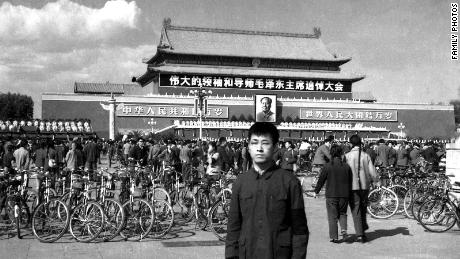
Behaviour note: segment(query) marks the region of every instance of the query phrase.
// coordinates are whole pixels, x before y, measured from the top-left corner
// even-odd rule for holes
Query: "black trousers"
[[[355,231],[357,236],[363,236],[365,231],[368,227],[366,215],[368,202],[368,198],[369,190],[353,190],[351,194],[349,203],[353,219]]]
[[[347,218],[348,198],[326,198],[326,206],[328,218],[329,231],[329,235],[330,239],[338,239],[338,229],[337,222],[339,222],[342,233],[347,231]]]

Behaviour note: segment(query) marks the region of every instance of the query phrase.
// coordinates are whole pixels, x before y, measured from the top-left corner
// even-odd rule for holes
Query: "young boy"
[[[291,173],[278,167],[273,159],[274,148],[279,139],[279,132],[273,124],[266,122],[257,122],[249,130],[249,152],[252,159],[252,168],[239,176],[233,187],[229,215],[225,253],[225,258],[262,258],[266,259],[283,258],[306,258],[309,233],[300,183],[296,177]]]

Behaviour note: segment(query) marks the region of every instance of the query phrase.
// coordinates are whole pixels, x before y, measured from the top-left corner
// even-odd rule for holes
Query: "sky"
[[[45,92],[73,92],[74,82],[99,82],[130,83],[132,77],[142,75],[146,69],[146,64],[142,63],[142,58],[154,56],[159,40],[163,18],[170,17],[173,25],[299,33],[313,33],[313,27],[321,27],[321,39],[331,52],[352,57],[352,61],[342,66],[342,70],[366,75],[365,79],[353,84],[353,91],[370,91],[379,101],[405,103],[447,103],[451,100],[460,98],[460,62],[450,60],[450,3],[455,0],[286,0],[124,0],[110,1],[88,0],[62,0],[54,1],[32,0],[15,0],[0,2],[0,93],[13,92],[32,96],[35,103],[34,117],[41,118],[41,94]]]

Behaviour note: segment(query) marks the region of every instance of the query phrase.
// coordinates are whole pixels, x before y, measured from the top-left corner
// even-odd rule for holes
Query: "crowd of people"
[[[46,171],[54,172],[60,168],[71,170],[82,167],[90,171],[95,170],[101,162],[101,156],[106,156],[109,168],[115,163],[126,163],[130,157],[143,165],[152,165],[156,173],[164,166],[173,166],[180,171],[184,164],[203,169],[202,165],[209,165],[206,170],[209,175],[214,171],[222,171],[227,172],[231,170],[237,173],[245,173],[251,165],[251,158],[248,152],[248,141],[239,142],[229,141],[224,137],[220,137],[218,141],[182,140],[159,140],[125,137],[118,141],[93,138],[91,136],[85,139],[77,138],[70,140],[36,139],[15,139],[8,137],[0,140],[0,165],[6,172],[14,170],[28,169],[32,167],[42,168]],[[376,142],[363,141],[362,150],[369,155],[373,165],[382,167],[415,165],[422,159],[437,166],[445,155],[445,149],[444,145],[426,141],[422,147],[419,143],[404,141],[386,141],[382,139]],[[298,171],[301,163],[306,161],[315,166],[321,167],[331,160],[330,148],[333,143],[340,145],[345,155],[353,148],[351,142],[336,141],[333,136],[329,136],[322,142],[314,142],[306,140],[294,141],[289,140],[279,141],[276,145],[273,156],[275,163],[283,169],[290,171]]]
[[[235,257],[236,235],[242,234],[231,231],[241,227],[241,215],[249,213],[243,209],[261,205],[251,204],[251,197],[255,200],[268,198],[253,190],[260,190],[262,194],[269,188],[275,190],[274,195],[281,199],[275,201],[271,195],[267,202],[280,202],[286,197],[297,192],[286,195],[281,193],[289,189],[296,190],[297,185],[290,182],[301,164],[306,161],[312,165],[321,169],[319,180],[314,192],[319,193],[323,185],[326,185],[326,200],[331,242],[338,242],[337,221],[340,225],[342,237],[347,238],[346,214],[347,206],[350,206],[356,233],[360,242],[366,242],[365,232],[369,227],[366,220],[367,197],[371,181],[379,183],[374,166],[392,167],[414,165],[422,160],[438,165],[446,153],[442,145],[427,141],[422,145],[405,141],[391,141],[363,142],[359,136],[354,135],[347,141],[336,141],[333,136],[329,136],[322,142],[279,140],[279,133],[271,123],[256,123],[250,127],[248,141],[232,142],[221,136],[218,141],[164,140],[125,137],[119,141],[90,138],[75,138],[67,141],[48,139],[13,139],[9,137],[0,140],[0,166],[5,174],[13,174],[19,170],[26,170],[35,167],[54,175],[63,170],[72,170],[81,167],[90,172],[96,170],[101,162],[101,156],[106,156],[109,168],[114,164],[126,164],[130,161],[152,166],[153,172],[158,172],[169,166],[184,174],[187,168],[196,167],[203,173],[202,177],[218,179],[222,173],[232,172],[237,175],[241,174],[233,188],[233,195],[246,195],[248,199],[239,205],[232,199],[232,206],[244,210],[237,213],[232,208],[230,212],[227,245],[228,257]],[[294,196],[290,204],[296,204],[295,212],[298,217],[292,224],[297,224],[298,230],[287,234],[297,236],[300,246],[306,246],[308,239],[305,214],[300,213],[304,205]],[[271,215],[249,215],[246,220],[263,217],[262,225],[277,222],[285,216],[276,219]],[[274,177],[274,183],[269,183],[269,170],[275,175],[285,172],[291,172],[287,178],[283,175]],[[0,189],[0,210],[4,207],[5,189],[3,185]],[[274,233],[264,232],[267,238]],[[262,184],[258,179],[267,179]],[[253,189],[243,190],[251,185]],[[276,208],[284,208],[280,203]],[[284,254],[293,252],[279,251]],[[253,179],[251,175],[260,175]],[[256,231],[250,227],[247,231]]]

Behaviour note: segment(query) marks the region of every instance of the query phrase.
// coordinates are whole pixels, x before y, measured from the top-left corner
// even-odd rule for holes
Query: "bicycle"
[[[434,199],[429,199],[424,202],[420,207],[418,211],[419,216],[417,219],[420,224],[427,230],[431,232],[435,232],[439,233],[447,231],[453,227],[457,222],[460,222],[460,208],[458,205],[459,201],[453,196],[450,185],[446,183],[445,187],[443,188],[443,192]],[[458,187],[460,187],[460,183],[458,182],[453,183]]]
[[[170,203],[173,210],[176,215],[177,213],[179,217],[176,219],[181,219],[186,222],[188,222],[190,212],[189,211],[191,204],[193,194],[192,194],[185,188],[185,184],[181,181],[180,173],[173,167],[165,166],[163,170],[164,177],[166,178],[166,190],[169,191],[169,195],[171,203]],[[175,211],[176,208],[179,211]]]
[[[122,230],[124,226],[125,222],[125,215],[122,204],[114,199],[108,198],[107,184],[111,184],[112,175],[113,174],[109,173],[107,168],[103,168],[95,174],[100,175],[100,179],[101,179],[97,197],[96,200],[101,206],[104,212],[104,225],[102,231],[98,236],[103,238],[101,239],[105,242],[109,241],[116,237]]]
[[[134,241],[139,241],[146,237],[150,232],[154,224],[155,214],[154,208],[152,206],[147,200],[139,198],[135,198],[135,196],[141,196],[140,192],[136,191],[136,170],[132,171],[121,170],[118,176],[122,179],[129,183],[129,187],[128,191],[124,184],[121,192],[127,194],[128,200],[123,203],[122,207],[126,216],[125,225],[120,234],[125,240]]]
[[[63,195],[60,199],[64,202],[71,212],[69,227],[71,235],[78,241],[87,243],[96,239],[103,230],[105,222],[103,207],[96,202],[91,200],[90,201],[89,188],[92,182],[89,179],[87,172],[80,172],[85,175],[83,176],[77,173],[74,169],[71,173],[70,190]]]
[[[151,167],[145,167],[147,168],[143,168],[144,172],[147,176],[149,182],[149,186],[148,193],[147,195],[149,200],[163,200],[170,204],[171,204],[171,198],[169,194],[165,189],[161,187],[161,178],[160,174],[157,175],[156,176]]]
[[[322,165],[314,165],[311,169],[310,171],[302,171],[296,172],[296,175],[300,182],[302,189],[303,193],[308,197],[316,198],[317,196],[314,190],[318,181],[319,177],[322,167]]]
[[[392,216],[397,212],[399,204],[398,196],[390,189],[386,187],[382,186],[378,186],[371,191],[368,196],[368,200],[369,202],[367,207],[367,211],[371,214],[372,217],[380,219],[384,219],[388,218]]]
[[[400,170],[405,168],[399,168],[397,169],[393,167],[376,167],[377,172],[380,176],[381,182],[387,183],[384,186],[391,190],[397,195],[398,201],[398,208],[396,213],[403,213],[404,211],[404,199],[407,192],[408,191],[406,187],[402,185],[396,184],[396,181],[400,182],[399,178],[401,174]]]
[[[217,201],[213,204],[208,212],[207,216],[209,224],[211,230],[221,242],[226,240],[227,230],[228,217],[230,208],[230,204],[232,192],[230,188],[228,188],[228,182],[223,179],[226,176],[223,176],[219,179],[217,187],[219,191],[216,196]]]
[[[153,235],[154,238],[158,238],[162,237],[168,233],[172,227],[174,223],[174,213],[170,202],[171,200],[167,191],[163,188],[159,187],[159,179],[154,177],[154,173],[153,170],[149,171],[150,167],[142,168],[144,174],[147,174],[148,183],[143,186],[147,193],[142,195],[148,199],[153,207],[154,223],[149,235]]]
[[[10,224],[16,228],[17,238],[22,240],[21,232],[21,228],[27,228],[30,222],[30,212],[29,208],[26,203],[27,185],[28,174],[26,170],[18,170],[18,174],[15,176],[10,176],[9,183],[7,190],[6,207],[6,211],[10,220]]]
[[[43,193],[43,200],[35,209],[32,215],[32,230],[34,235],[40,242],[49,243],[57,241],[64,235],[68,228],[70,220],[70,216],[68,208],[63,201],[53,195],[51,191],[52,190],[50,185],[49,172],[43,175],[45,187]]]

